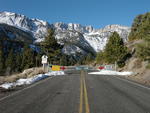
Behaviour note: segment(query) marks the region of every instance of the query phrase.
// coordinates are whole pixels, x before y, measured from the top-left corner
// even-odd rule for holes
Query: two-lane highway
[[[140,86],[116,77],[117,76],[88,75],[86,71],[79,71],[71,70],[67,75],[61,76],[57,76],[50,78],[44,80],[35,84],[31,85],[31,86],[12,95],[0,100],[0,113],[150,113],[150,89],[146,88]]]

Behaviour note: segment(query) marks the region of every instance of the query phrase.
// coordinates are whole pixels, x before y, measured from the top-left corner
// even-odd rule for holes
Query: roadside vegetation
[[[136,73],[135,74],[134,76],[130,76],[126,77],[128,78],[141,83],[142,84],[150,85],[150,75],[149,77],[150,69],[150,13],[144,13],[146,14],[139,15],[135,18],[131,28],[131,31],[129,35],[129,44],[128,48],[130,49],[130,52],[132,56],[130,60],[126,62],[126,66],[123,68],[126,70],[130,70]]]
[[[105,49],[97,54],[96,61],[97,64],[114,64],[115,62],[117,63],[119,67],[124,67],[126,64],[128,59],[133,57],[138,59],[138,62],[147,62],[147,64],[145,67],[148,69],[150,69],[150,13],[145,13],[147,14],[139,15],[135,18],[131,28],[131,31],[128,38],[129,40],[127,41],[129,41],[126,45],[132,44],[133,45],[132,47],[128,46],[128,49],[123,42],[123,41],[120,37],[116,32],[112,33],[112,34],[109,39],[107,44],[106,45]]]
[[[30,44],[25,44],[22,42],[15,41],[11,41],[7,39],[1,39],[0,42],[0,75],[9,75],[11,74],[20,72],[24,70],[25,69],[32,68],[30,67],[40,66],[40,57],[41,57],[39,53],[38,55],[38,52],[30,48]]]
[[[120,38],[119,34],[116,32],[114,32],[110,37],[107,44],[106,45],[105,49],[97,54],[96,61],[99,64],[113,64],[117,63],[119,67],[123,67],[125,64],[126,59],[128,58],[129,54],[127,47],[125,46],[123,41],[122,38]]]
[[[138,40],[142,40],[141,43],[136,44],[135,46],[136,54],[135,52],[137,59],[138,57],[141,61],[145,61],[148,62],[147,68],[149,68],[150,66],[149,67],[150,63],[150,13],[145,13],[147,14],[139,15],[135,18],[132,26],[130,35],[129,36],[129,41],[133,42],[134,41]]]

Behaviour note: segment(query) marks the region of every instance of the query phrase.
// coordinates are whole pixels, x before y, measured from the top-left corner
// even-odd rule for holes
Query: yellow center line
[[[80,81],[80,100],[79,113],[82,113],[83,103],[83,87],[82,78],[82,74],[81,72]]]
[[[88,97],[87,92],[85,80],[85,75],[83,80],[84,84],[84,91],[85,103],[85,107],[86,113],[90,113],[89,105],[88,101]]]
[[[89,105],[88,100],[87,90],[86,87],[85,76],[83,71],[81,71],[80,82],[80,100],[79,113],[82,113],[83,111],[83,96],[84,96],[85,107],[85,111],[86,113],[90,113]],[[83,95],[83,94],[84,94],[85,95]]]

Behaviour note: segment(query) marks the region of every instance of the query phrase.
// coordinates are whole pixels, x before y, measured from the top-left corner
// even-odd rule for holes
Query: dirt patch
[[[142,84],[150,86],[150,69],[146,68],[148,64],[148,62],[146,62],[142,61],[137,58],[134,57],[130,59],[129,60],[123,70],[126,71],[131,71],[135,73],[135,74],[130,76],[126,76],[126,78],[137,82]]]

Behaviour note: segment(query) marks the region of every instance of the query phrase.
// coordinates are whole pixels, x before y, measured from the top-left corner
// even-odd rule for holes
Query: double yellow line
[[[80,100],[79,113],[83,113],[83,101],[85,104],[85,113],[90,113],[89,105],[88,100],[87,91],[86,87],[85,76],[84,71],[81,71],[80,84]],[[84,102],[83,100],[84,98]]]

